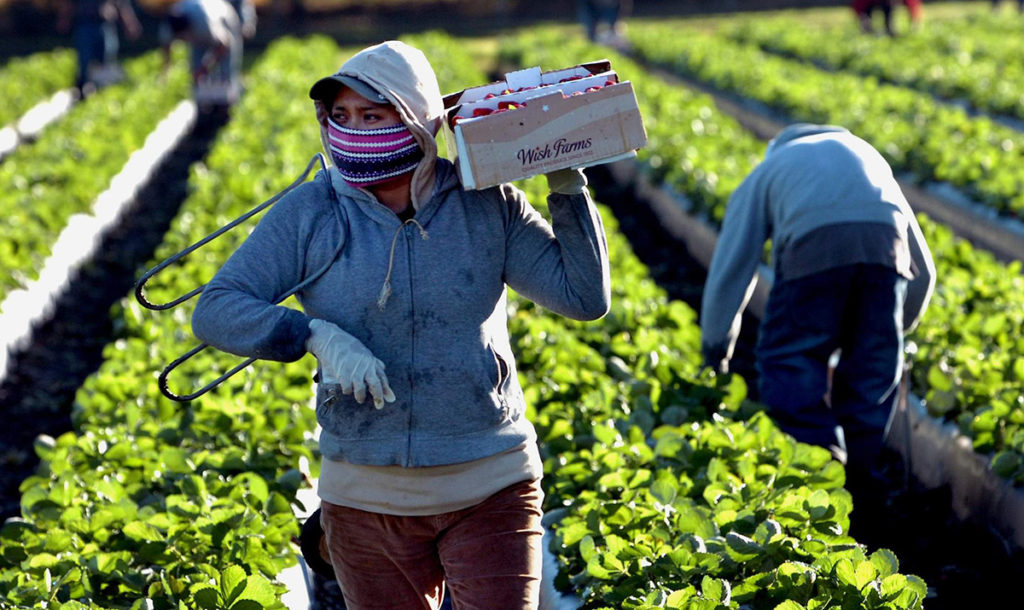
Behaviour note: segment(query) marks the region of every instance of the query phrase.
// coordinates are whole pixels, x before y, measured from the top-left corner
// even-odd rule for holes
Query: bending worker
[[[161,27],[160,35],[163,57],[163,72],[167,71],[171,58],[171,47],[176,39],[190,44],[190,67],[193,79],[193,95],[196,102],[204,105],[229,106],[236,102],[240,94],[241,86],[242,40],[236,33],[242,32],[238,14],[226,0],[180,0],[171,6]]]
[[[782,130],[769,144],[764,159],[731,195],[705,285],[701,314],[702,349],[709,366],[726,372],[740,328],[741,314],[752,293],[765,242],[771,238],[774,279],[756,345],[759,397],[779,426],[799,441],[830,448],[838,459],[850,465],[867,467],[883,453],[886,427],[902,371],[904,335],[917,324],[932,294],[935,275],[934,263],[918,223],[885,159],[869,144],[842,127],[796,123]],[[838,349],[840,356],[829,387],[829,360]]]

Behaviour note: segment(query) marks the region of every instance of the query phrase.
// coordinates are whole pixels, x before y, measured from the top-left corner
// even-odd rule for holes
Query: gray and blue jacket
[[[702,351],[710,363],[731,357],[740,329],[742,312],[751,298],[766,241],[772,239],[772,260],[778,263],[789,246],[823,228],[841,226],[883,227],[896,236],[891,266],[910,280],[903,312],[905,331],[914,328],[928,305],[935,283],[935,266],[918,222],[886,160],[872,145],[839,126],[797,123],[782,130],[769,145],[763,161],[744,180],[730,197],[706,280],[701,310]],[[821,251],[817,267],[827,267],[829,262],[843,257]]]
[[[360,340],[384,365],[397,400],[380,409],[318,386],[317,413],[321,428],[320,447],[325,458],[361,464],[415,467],[453,464],[491,456],[536,438],[532,425],[525,417],[525,404],[507,328],[507,288],[558,314],[583,321],[599,318],[607,312],[611,296],[605,230],[589,194],[549,194],[550,223],[533,208],[519,189],[508,184],[479,191],[464,191],[452,163],[436,157],[436,147],[427,149],[432,187],[415,196],[416,216],[404,223],[367,191],[347,186],[333,167],[291,191],[272,207],[205,288],[193,314],[193,330],[199,339],[229,353],[279,361],[294,361],[304,356],[310,318],[329,320]],[[295,294],[303,311],[273,304],[278,297],[326,266],[328,270]],[[372,79],[375,87],[395,93],[386,83],[411,77],[392,71]],[[392,292],[382,308],[378,303],[379,291],[388,277]]]

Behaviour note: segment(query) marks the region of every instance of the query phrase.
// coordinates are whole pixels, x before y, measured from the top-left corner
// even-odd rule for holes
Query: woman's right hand
[[[389,384],[385,371],[385,365],[378,359],[357,339],[334,324],[320,319],[312,319],[309,324],[311,335],[306,341],[306,349],[317,357],[321,368],[321,383],[340,385],[343,394],[352,394],[358,403],[364,402],[368,390],[377,409],[383,408],[385,402],[394,402],[396,398]]]

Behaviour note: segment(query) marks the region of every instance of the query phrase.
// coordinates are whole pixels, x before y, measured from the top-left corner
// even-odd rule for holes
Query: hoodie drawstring
[[[405,226],[410,223],[414,224],[418,227],[420,235],[423,240],[429,240],[429,235],[424,227],[417,221],[413,218],[404,221],[395,231],[390,249],[388,270],[383,284],[379,293],[377,304],[378,308],[383,311],[392,292],[390,281],[393,268],[393,263],[397,239],[400,233]]]

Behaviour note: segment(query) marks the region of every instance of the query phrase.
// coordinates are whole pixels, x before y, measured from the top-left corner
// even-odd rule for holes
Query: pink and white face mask
[[[424,155],[409,128],[403,124],[377,129],[359,130],[343,127],[328,117],[327,122],[330,153],[345,182],[354,187],[365,187],[382,183],[414,170]]]

